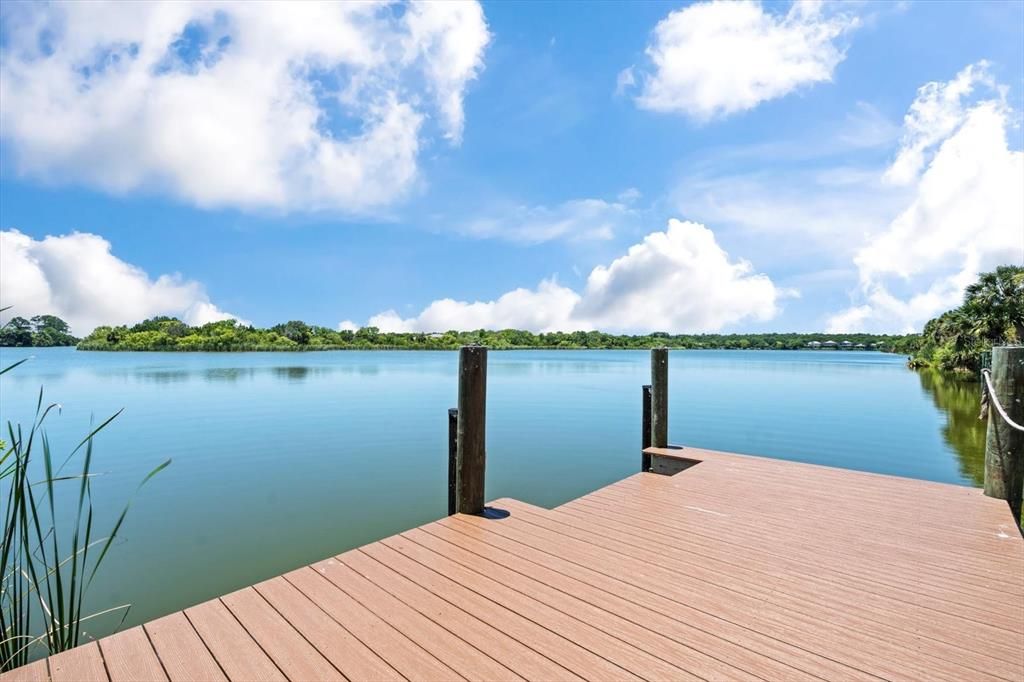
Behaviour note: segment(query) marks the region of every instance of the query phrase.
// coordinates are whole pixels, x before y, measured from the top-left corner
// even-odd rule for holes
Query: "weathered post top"
[[[485,445],[487,348],[483,346],[463,346],[460,350],[457,425],[455,513],[480,514],[484,511],[485,493],[484,487],[486,458]]]
[[[986,442],[984,491],[986,495],[1008,501],[1015,519],[1020,519],[1024,480],[1024,433],[1014,426],[1024,424],[1024,346],[1003,346],[993,348],[991,370],[982,389],[990,392]],[[1008,423],[1006,417],[1014,424]]]
[[[668,348],[663,347],[651,349],[651,446],[663,448],[668,446]]]

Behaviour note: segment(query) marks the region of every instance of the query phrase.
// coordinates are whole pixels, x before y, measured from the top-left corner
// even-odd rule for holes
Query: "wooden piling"
[[[668,447],[668,349],[663,347],[651,349],[651,447]]]
[[[448,410],[448,515],[456,514],[456,487],[457,465],[457,453],[458,431],[457,429],[458,411],[455,407]]]
[[[1016,520],[1020,520],[1024,480],[1024,432],[1017,430],[1003,419],[995,405],[997,400],[1009,418],[1018,424],[1024,424],[1024,346],[1004,346],[992,348],[991,381],[993,392],[989,397],[988,422],[986,440],[984,492],[991,497],[1007,500]]]
[[[478,514],[483,513],[485,497],[484,489],[486,456],[485,449],[486,393],[487,348],[482,346],[465,346],[460,349],[459,370],[459,392],[458,396],[455,513]]]
[[[651,385],[644,385],[642,388],[642,418],[641,441],[641,472],[649,472],[651,468],[651,455],[645,451],[651,444]]]

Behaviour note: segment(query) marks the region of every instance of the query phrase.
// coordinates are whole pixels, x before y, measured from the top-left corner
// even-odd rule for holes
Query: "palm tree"
[[[1024,343],[1024,267],[1017,265],[1003,265],[990,272],[982,273],[977,281],[966,288],[963,305],[929,321],[924,327],[920,343],[911,362],[912,367],[933,364],[945,370],[977,371],[982,353],[995,345]]]
[[[966,288],[964,304],[961,309],[973,320],[973,330],[976,335],[994,345],[1003,343],[1024,341],[1024,267],[1007,265],[998,267],[995,271],[981,274],[977,282]]]

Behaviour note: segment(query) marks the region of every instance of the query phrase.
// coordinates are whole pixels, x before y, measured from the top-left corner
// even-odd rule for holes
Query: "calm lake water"
[[[125,411],[96,440],[94,493],[100,528],[107,528],[145,474],[166,458],[174,461],[141,491],[91,593],[92,610],[131,602],[128,624],[142,622],[446,514],[447,408],[456,406],[457,353],[434,352],[351,352],[218,354],[78,352],[72,349],[1,349],[2,366],[28,356],[32,360],[0,378],[0,419],[28,424],[41,385],[45,402],[61,402],[63,409],[48,420],[48,432],[56,453],[67,453],[89,430],[90,418],[100,421],[123,407]],[[966,485],[981,485],[985,425],[977,421],[978,387],[907,370],[904,357],[870,352],[673,351],[670,356],[670,440],[677,443]],[[650,381],[647,351],[518,351],[489,353],[487,497],[509,496],[552,507],[636,472],[639,467],[641,385]],[[93,623],[91,633],[105,635],[118,625],[114,618]]]

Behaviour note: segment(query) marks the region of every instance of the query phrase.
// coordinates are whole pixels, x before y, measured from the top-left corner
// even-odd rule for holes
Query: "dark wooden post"
[[[668,349],[663,347],[651,350],[651,446],[663,448],[668,446]]]
[[[1008,501],[1015,519],[1019,522],[1024,484],[1024,432],[1018,430],[1006,422],[995,405],[997,400],[1009,418],[1018,424],[1024,424],[1024,346],[993,347],[991,366],[991,382],[993,390],[989,398],[988,420],[986,442],[984,491],[986,495]]]
[[[651,446],[651,395],[652,389],[651,385],[644,385],[642,388],[642,422],[641,437],[641,472],[649,472],[651,468],[651,455],[643,451],[647,448]]]
[[[487,348],[482,346],[465,346],[460,349],[459,370],[459,386],[457,420],[456,487],[455,502],[455,513],[480,514],[484,511],[485,493],[484,489],[486,456],[485,447],[486,392]]]
[[[449,408],[448,414],[448,515],[456,514],[456,495],[457,449],[458,433],[457,428],[458,410],[455,408]]]

